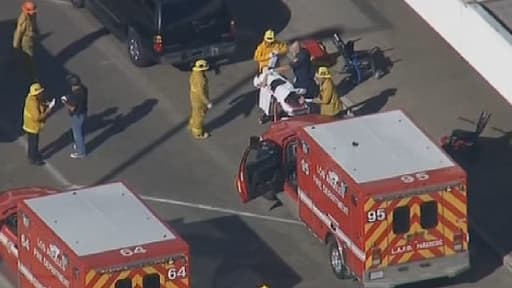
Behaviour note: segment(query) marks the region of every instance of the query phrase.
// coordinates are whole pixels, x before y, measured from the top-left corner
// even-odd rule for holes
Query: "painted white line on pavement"
[[[246,212],[229,209],[200,204],[168,199],[152,197],[150,196],[140,196],[142,199],[150,201],[169,204],[173,205],[186,207],[218,212],[227,214],[231,214],[251,218],[255,218],[260,219],[277,222],[287,223],[291,224],[304,225],[301,221],[283,218],[263,215]]]
[[[71,187],[76,186],[70,182],[62,173],[49,162],[45,160],[46,164],[41,167],[44,167],[58,183],[62,185],[67,187]],[[28,146],[28,144],[24,137],[20,137],[15,141],[19,144],[26,150]]]
[[[58,183],[59,184],[66,187],[74,187],[77,185],[72,184],[61,172],[50,163],[48,161],[44,161],[47,163],[41,167],[47,170],[50,174]],[[26,150],[27,150],[28,144],[24,137],[19,137],[15,142]],[[9,126],[4,123],[0,122],[0,130],[2,130],[5,132],[10,134],[14,134]]]
[[[45,1],[61,5],[67,5],[72,6],[72,3],[68,0],[45,0]]]

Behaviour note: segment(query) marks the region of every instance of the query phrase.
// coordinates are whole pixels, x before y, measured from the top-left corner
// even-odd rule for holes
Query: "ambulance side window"
[[[132,280],[129,278],[124,278],[126,279],[121,279],[116,281],[115,286],[115,288],[132,288]]]
[[[410,228],[410,208],[407,206],[402,206],[395,208],[393,212],[393,233],[396,234],[403,234],[408,232]]]
[[[296,190],[297,186],[297,149],[298,145],[297,141],[296,141],[289,143],[286,147],[286,157],[285,161],[286,169],[286,177],[290,185],[292,185]]]
[[[438,223],[438,208],[437,201],[428,201],[423,203],[422,203],[420,207],[420,223],[422,228],[425,229],[431,229],[436,227]]]
[[[5,224],[10,231],[15,235],[17,235],[17,215],[18,214],[14,213],[12,214],[6,218],[5,223]]]
[[[160,288],[160,275],[155,273],[151,274],[149,274],[144,276],[143,281],[143,288]]]

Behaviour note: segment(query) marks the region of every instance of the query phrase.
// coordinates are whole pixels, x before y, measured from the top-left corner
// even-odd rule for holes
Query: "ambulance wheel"
[[[330,237],[327,245],[329,256],[329,261],[333,272],[338,279],[347,279],[351,277],[351,274],[349,270],[346,266],[344,256],[342,250],[340,251],[336,240],[334,237]]]

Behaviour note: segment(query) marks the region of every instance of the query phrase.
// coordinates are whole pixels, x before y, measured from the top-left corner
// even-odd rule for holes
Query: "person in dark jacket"
[[[299,88],[306,89],[306,98],[311,99],[318,97],[319,90],[318,86],[315,81],[315,69],[311,61],[311,56],[309,52],[305,48],[301,47],[299,41],[294,41],[289,48],[292,60],[289,64],[276,69],[280,72],[283,72],[291,69],[295,77],[294,83],[294,87]]]
[[[82,83],[79,77],[75,75],[68,75],[66,78],[70,91],[67,95],[62,97],[61,100],[63,104],[67,109],[72,119],[72,131],[74,142],[73,148],[74,152],[69,156],[75,159],[84,158],[86,155],[86,148],[85,144],[84,131],[83,127],[87,117],[88,105],[88,92],[86,87]]]

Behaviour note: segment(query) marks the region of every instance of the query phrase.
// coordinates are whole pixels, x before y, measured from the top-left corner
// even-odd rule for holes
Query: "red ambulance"
[[[2,224],[0,232],[0,257],[18,276],[17,282],[21,288],[183,288],[190,287],[190,265],[189,246],[184,240],[158,218],[141,200],[122,183],[112,183],[103,185],[58,193],[50,189],[34,188],[21,189],[5,192],[0,197],[0,219]]]
[[[397,285],[446,276],[453,277],[469,269],[466,173],[433,142],[400,109],[371,115],[339,120],[334,120],[315,115],[293,118],[275,123],[260,137],[251,137],[251,144],[244,154],[236,181],[236,186],[243,203],[262,195],[284,191],[276,195],[286,202],[292,202],[294,212],[320,240],[328,246],[330,263],[333,271],[338,278],[356,277],[366,287],[393,287]]]

